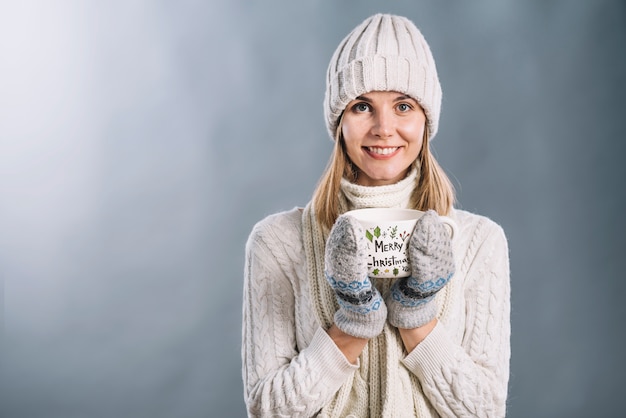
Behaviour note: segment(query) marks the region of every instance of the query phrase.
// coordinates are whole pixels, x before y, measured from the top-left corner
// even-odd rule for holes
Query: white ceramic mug
[[[412,232],[417,221],[425,212],[411,209],[391,208],[367,208],[350,211],[346,213],[357,219],[363,227],[368,247],[368,260],[369,276],[373,278],[393,278],[408,277],[411,271],[406,252]],[[451,218],[444,216],[439,217],[448,228],[452,239],[454,238],[457,228],[456,224]]]

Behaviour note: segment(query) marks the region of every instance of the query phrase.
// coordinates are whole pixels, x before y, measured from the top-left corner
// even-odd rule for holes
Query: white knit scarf
[[[350,414],[360,417],[396,417],[419,416],[426,407],[418,379],[401,364],[401,359],[406,355],[398,330],[386,323],[381,335],[370,340],[359,358],[359,368],[349,380],[343,385],[330,403],[323,408],[319,416],[324,417],[344,417]],[[317,221],[312,203],[308,204],[303,213],[303,231],[311,298],[320,324],[327,330],[334,321],[334,315],[338,307],[335,294],[324,276],[324,253],[327,236]],[[372,187],[367,187],[354,184],[344,179],[341,184],[340,213],[350,210],[367,207],[408,207],[411,195],[417,183],[418,169],[413,169],[403,180],[392,185]],[[390,287],[390,280],[378,279],[375,283],[380,292],[384,294]]]

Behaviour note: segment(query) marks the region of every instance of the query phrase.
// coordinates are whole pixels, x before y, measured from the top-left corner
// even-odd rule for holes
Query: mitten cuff
[[[435,318],[437,313],[437,304],[434,295],[424,299],[418,300],[415,306],[407,307],[395,300],[390,296],[388,297],[387,302],[389,312],[387,316],[390,324],[398,328],[409,329],[417,328],[423,326]]]
[[[344,308],[340,308],[335,314],[334,318],[335,324],[339,329],[348,334],[358,338],[364,338],[368,339],[376,337],[382,332],[387,316],[387,308],[381,297],[379,303],[375,304],[368,313],[360,313]]]

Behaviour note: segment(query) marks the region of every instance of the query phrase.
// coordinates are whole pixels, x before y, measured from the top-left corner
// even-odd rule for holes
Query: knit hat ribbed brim
[[[327,128],[332,139],[334,139],[339,119],[347,104],[360,95],[373,91],[397,91],[416,99],[425,111],[429,136],[432,140],[438,130],[442,93],[433,56],[429,47],[422,34],[410,20],[404,17],[386,14],[377,14],[368,18],[350,32],[338,46],[328,66],[324,107]]]

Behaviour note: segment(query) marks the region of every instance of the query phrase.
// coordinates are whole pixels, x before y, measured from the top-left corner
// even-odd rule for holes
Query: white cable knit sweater
[[[352,417],[501,417],[505,415],[510,355],[510,294],[508,248],[502,229],[490,219],[464,211],[454,209],[450,216],[457,221],[460,230],[453,244],[457,267],[456,274],[437,296],[439,325],[410,353],[405,352],[396,329],[387,324],[381,337],[370,340],[357,366],[349,363],[324,330],[329,324],[317,314],[315,286],[309,278],[305,245],[308,210],[294,209],[267,217],[255,226],[247,242],[244,281],[242,352],[244,391],[249,417],[309,417],[313,416]],[[394,201],[393,205],[406,206],[404,184],[392,188],[364,188],[344,187],[349,209],[370,206],[377,206]],[[384,293],[389,282],[378,281],[376,286]],[[360,192],[373,190],[375,202]]]

